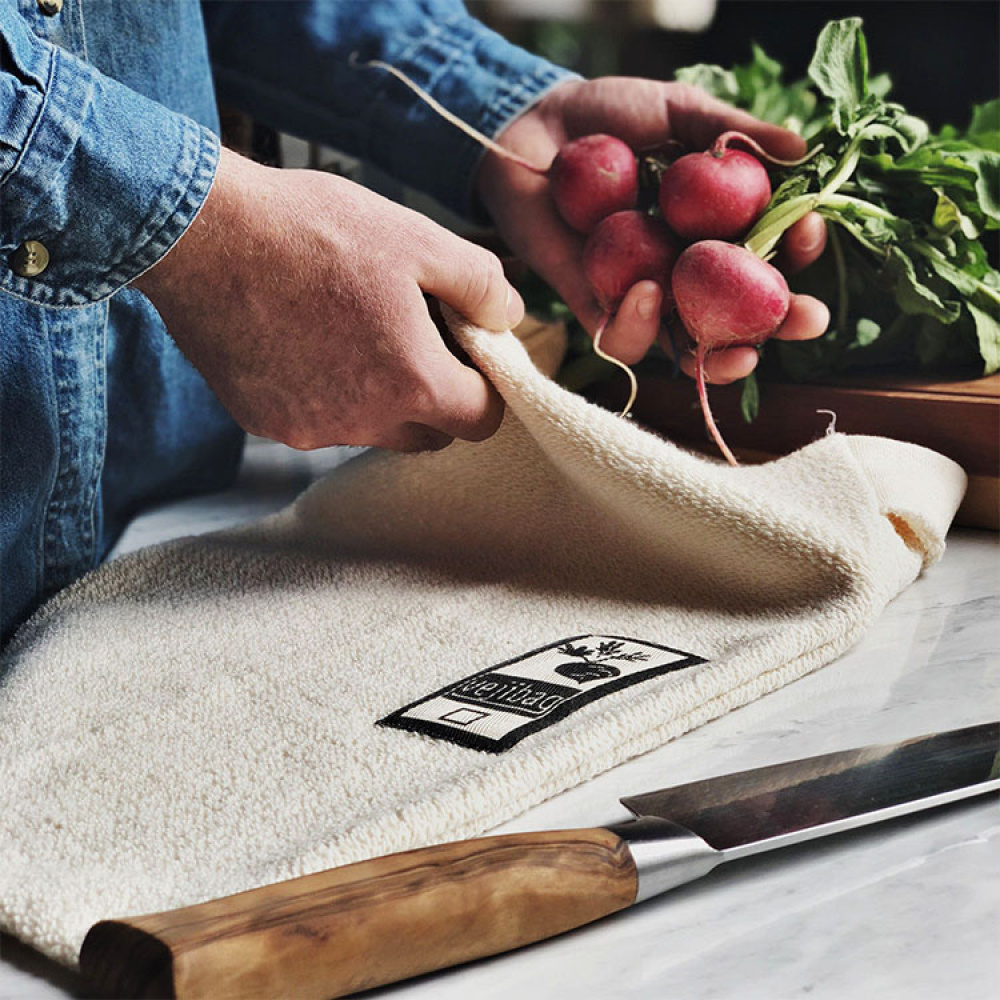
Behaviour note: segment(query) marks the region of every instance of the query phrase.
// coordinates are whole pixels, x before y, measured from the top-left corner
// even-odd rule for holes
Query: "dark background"
[[[947,123],[966,125],[971,104],[1000,95],[1000,4],[995,0],[856,0],[847,3],[822,0],[721,0],[712,25],[702,34],[669,32],[641,23],[635,8],[624,0],[608,0],[594,4],[587,22],[502,21],[488,2],[469,1],[469,9],[492,27],[526,47],[591,77],[614,72],[670,80],[676,68],[703,61],[727,66],[749,60],[751,40],[784,65],[788,82],[804,76],[820,29],[829,20],[852,16],[863,17],[872,73],[888,71],[894,82],[892,97],[936,129]]]

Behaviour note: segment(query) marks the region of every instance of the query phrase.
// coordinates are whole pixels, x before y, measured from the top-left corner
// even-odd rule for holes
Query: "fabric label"
[[[704,658],[677,649],[641,640],[609,635],[582,635],[560,640],[464,678],[377,721],[379,725],[428,735],[478,750],[499,753],[597,699],[658,676],[706,662]]]

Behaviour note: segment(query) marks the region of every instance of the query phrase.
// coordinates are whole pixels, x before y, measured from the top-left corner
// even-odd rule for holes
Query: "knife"
[[[609,827],[503,835],[434,846],[352,864],[163,913],[103,921],[90,928],[80,954],[81,972],[103,996],[228,999],[293,997],[325,1000],[517,948],[568,931],[705,875],[720,864],[1000,789],[1000,721],[893,743],[838,752],[717,777],[620,799],[636,819]]]

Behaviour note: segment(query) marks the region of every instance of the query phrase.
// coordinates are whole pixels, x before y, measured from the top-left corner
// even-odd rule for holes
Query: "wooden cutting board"
[[[764,461],[793,451],[824,435],[833,418],[819,409],[836,413],[836,429],[846,433],[884,436],[925,446],[956,460],[969,475],[969,491],[956,517],[956,524],[1000,531],[1000,374],[976,379],[950,381],[920,377],[860,376],[822,384],[762,383],[760,414],[752,424],[746,424],[739,411],[739,386],[710,387],[709,394],[713,412],[724,437],[742,462]],[[707,437],[693,382],[688,378],[673,379],[667,369],[650,368],[640,376],[634,418],[655,431],[686,446],[717,455],[717,449]],[[613,407],[625,390],[616,383],[603,389],[601,402]]]

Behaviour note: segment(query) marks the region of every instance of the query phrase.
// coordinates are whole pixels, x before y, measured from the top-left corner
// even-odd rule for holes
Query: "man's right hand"
[[[436,297],[481,326],[503,332],[523,317],[522,300],[504,277],[499,259],[418,214],[339,177],[316,171],[285,171],[263,167],[223,149],[217,177],[203,209],[179,242],[157,265],[133,283],[153,301],[173,338],[243,429],[305,450],[337,444],[371,445],[407,451],[441,448],[455,438],[481,441],[497,431],[503,412],[502,400],[485,378],[449,352],[428,312],[425,293]]]

